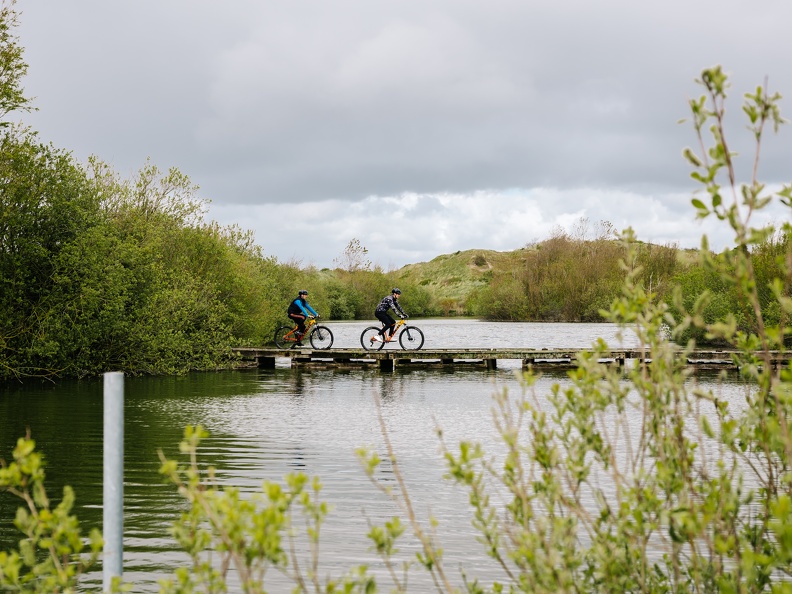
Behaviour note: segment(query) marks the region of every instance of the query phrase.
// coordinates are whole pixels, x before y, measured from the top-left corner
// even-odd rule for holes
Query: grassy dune
[[[444,314],[464,314],[466,300],[473,291],[488,284],[494,273],[517,269],[525,264],[525,255],[531,248],[523,248],[514,251],[500,252],[492,250],[472,249],[438,256],[430,261],[407,265],[395,272],[399,279],[424,287],[433,295]]]

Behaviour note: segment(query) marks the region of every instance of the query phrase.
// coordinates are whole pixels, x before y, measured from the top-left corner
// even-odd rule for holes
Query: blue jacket
[[[318,314],[304,298],[298,297],[291,302],[287,310],[287,314],[297,314],[301,313],[306,316],[306,317],[310,315],[317,316]]]

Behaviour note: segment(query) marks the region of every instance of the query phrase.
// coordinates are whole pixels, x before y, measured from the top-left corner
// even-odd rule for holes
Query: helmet
[[[392,290],[392,294],[401,294],[401,290],[398,288],[393,288]]]
[[[308,291],[306,290],[300,290],[298,293],[298,295],[308,295]]]

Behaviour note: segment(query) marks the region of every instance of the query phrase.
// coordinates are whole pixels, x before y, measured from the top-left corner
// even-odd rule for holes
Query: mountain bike
[[[278,348],[286,348],[290,345],[294,348],[307,337],[312,347],[321,350],[329,349],[333,343],[333,335],[331,331],[328,327],[321,325],[317,325],[315,318],[308,318],[305,323],[306,330],[302,336],[298,338],[298,326],[282,326],[275,332],[274,341]]]
[[[417,326],[406,325],[405,319],[401,318],[395,325],[394,333],[391,339],[385,338],[385,334],[380,334],[381,329],[373,326],[367,328],[363,330],[360,340],[362,347],[366,350],[380,350],[389,342],[396,342],[398,334],[398,341],[402,349],[407,350],[418,350],[423,346],[424,340],[424,334]]]

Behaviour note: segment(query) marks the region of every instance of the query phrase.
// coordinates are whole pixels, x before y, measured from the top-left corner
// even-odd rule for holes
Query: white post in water
[[[109,372],[104,374],[104,422],[103,445],[103,532],[104,542],[103,565],[103,591],[109,593],[113,577],[121,577],[123,572],[123,463],[124,441],[124,377],[122,372]]]

